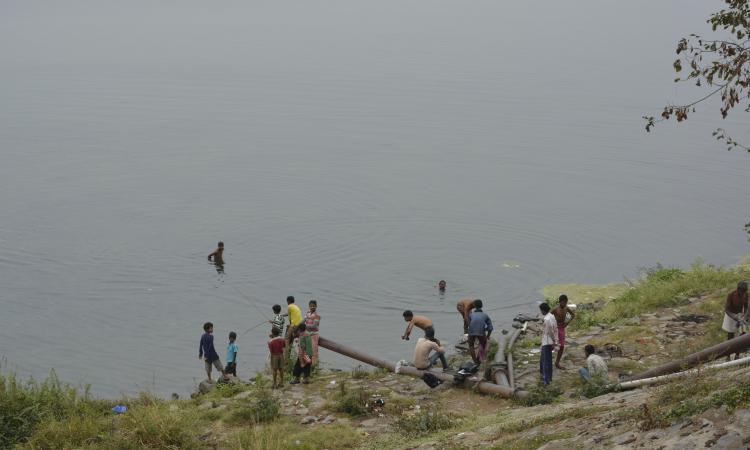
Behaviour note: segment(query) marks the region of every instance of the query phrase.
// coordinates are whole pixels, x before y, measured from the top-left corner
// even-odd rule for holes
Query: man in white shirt
[[[586,355],[586,367],[579,368],[579,373],[583,380],[587,382],[591,380],[594,377],[599,377],[606,380],[608,375],[608,368],[605,361],[599,355],[595,354],[595,348],[590,344],[583,347]]]
[[[546,386],[550,384],[552,380],[553,365],[552,358],[552,352],[558,345],[558,335],[557,322],[553,314],[550,313],[550,306],[546,303],[540,303],[540,310],[544,316],[543,321],[541,344],[540,367],[541,381]]]

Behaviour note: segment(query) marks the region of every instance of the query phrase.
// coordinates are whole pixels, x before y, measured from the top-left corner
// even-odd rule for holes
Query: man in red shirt
[[[272,337],[268,342],[268,346],[270,353],[270,359],[273,376],[273,387],[274,389],[282,386],[284,381],[284,359],[283,357],[286,344],[286,339],[280,336],[280,331],[276,328],[272,328]]]

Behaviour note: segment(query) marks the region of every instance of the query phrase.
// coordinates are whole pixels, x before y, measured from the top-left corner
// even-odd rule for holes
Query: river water
[[[66,382],[89,383],[96,394],[110,397],[147,388],[161,394],[188,392],[204,375],[197,348],[204,321],[214,321],[218,349],[223,358],[227,332],[251,328],[289,295],[319,301],[324,336],[388,359],[409,358],[413,343],[400,341],[405,307],[433,318],[439,336],[452,341],[461,329],[454,302],[467,295],[482,298],[496,321],[507,324],[515,312],[532,310],[541,287],[552,282],[615,282],[652,263],[686,265],[698,257],[715,264],[732,264],[749,249],[741,226],[747,221],[747,154],[726,151],[711,138],[719,109],[709,104],[685,126],[664,123],[646,135],[641,116],[700,93],[671,83],[675,43],[683,34],[704,30],[704,18],[720,3],[697,1],[464,2],[444,0],[280,2],[37,2],[9,0],[0,5],[0,347],[5,368],[43,378],[53,367]],[[265,364],[267,326],[239,337],[239,375],[248,376]],[[226,243],[225,272],[220,274],[205,259],[220,238]],[[322,350],[323,361],[342,368],[352,363]],[[438,295],[437,280],[448,280],[448,292]]]

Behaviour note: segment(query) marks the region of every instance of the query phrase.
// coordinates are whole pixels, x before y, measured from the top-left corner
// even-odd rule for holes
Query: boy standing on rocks
[[[487,314],[482,311],[483,304],[481,299],[475,299],[473,311],[470,316],[470,321],[468,327],[470,355],[476,364],[480,364],[485,359],[489,342],[489,338],[493,329],[492,321]],[[477,342],[479,349],[475,349]]]
[[[235,341],[237,337],[236,333],[233,331],[229,333],[229,342],[227,346],[227,353],[225,373],[233,375],[235,377],[237,377],[237,360],[238,346]]]
[[[575,314],[568,306],[568,297],[564,294],[559,296],[559,305],[552,311],[557,323],[558,337],[559,349],[556,357],[555,366],[558,369],[564,370],[560,363],[564,351],[566,340],[566,327],[570,321],[571,321],[575,318]],[[570,320],[566,319],[570,314]]]
[[[279,328],[272,328],[271,338],[268,342],[268,346],[270,354],[270,360],[273,379],[273,389],[279,388],[283,385],[284,379],[284,350],[286,346],[286,340],[281,335]]]
[[[205,362],[205,369],[208,377],[208,381],[212,382],[211,372],[212,374],[212,366],[216,368],[225,377],[225,372],[214,346],[212,333],[213,331],[213,324],[210,322],[206,322],[203,327],[205,333],[202,335],[199,346],[199,359],[204,360]]]
[[[558,344],[558,338],[557,322],[553,314],[550,313],[550,306],[546,303],[541,303],[539,307],[543,315],[543,324],[541,342],[540,369],[541,380],[545,387],[551,383],[553,370],[552,361],[552,353],[554,349]]]
[[[307,333],[310,336],[313,348],[312,363],[315,366],[318,362],[318,353],[319,329],[321,317],[317,312],[317,301],[313,299],[309,301],[309,309],[306,314],[304,322],[306,327]]]

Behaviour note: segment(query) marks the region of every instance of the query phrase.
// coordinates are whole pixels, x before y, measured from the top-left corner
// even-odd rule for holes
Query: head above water
[[[414,315],[412,311],[410,310],[406,310],[403,312],[403,316],[405,320],[406,321],[411,321]]]
[[[204,331],[208,333],[211,333],[213,329],[213,324],[210,322],[205,322],[203,326]]]
[[[228,335],[230,341],[233,342],[236,340],[237,336],[237,334],[233,331],[229,333],[229,337]]]
[[[286,300],[288,305],[290,304],[294,304],[295,303],[295,299],[294,296],[288,296]]]
[[[441,290],[445,290],[446,286],[446,281],[444,280],[440,280],[438,284],[439,289]]]
[[[746,281],[739,281],[737,285],[737,290],[743,293],[748,291],[748,282]]]
[[[223,249],[224,248],[224,244],[223,241],[219,241],[217,245],[217,246],[219,249]]]
[[[547,314],[548,314],[550,310],[550,306],[545,302],[539,305],[539,307],[542,313],[546,315]]]
[[[566,306],[568,302],[568,298],[567,295],[563,294],[561,296],[560,294],[558,301],[561,307],[562,306]]]
[[[476,310],[481,310],[483,307],[483,303],[481,299],[476,299],[473,303],[475,311]]]
[[[587,344],[584,348],[584,349],[586,356],[588,356],[595,353],[595,349],[593,345],[589,344]]]
[[[275,314],[279,314],[281,311],[281,306],[277,304],[273,305],[272,309]]]

